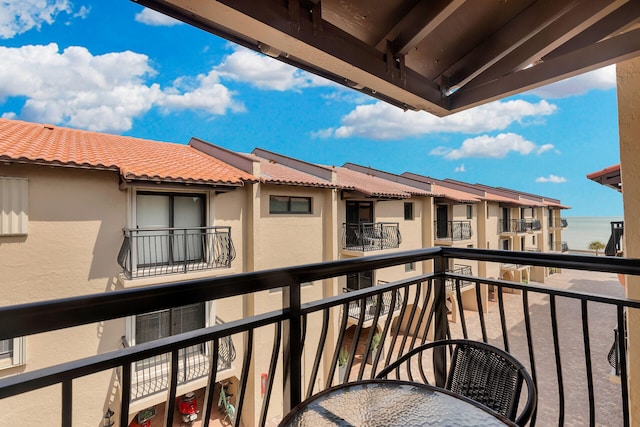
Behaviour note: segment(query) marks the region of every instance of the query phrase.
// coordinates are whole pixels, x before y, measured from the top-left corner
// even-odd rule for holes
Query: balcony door
[[[436,210],[436,238],[445,238],[449,237],[448,234],[448,205],[437,205]]]
[[[346,201],[346,241],[347,247],[357,245],[363,245],[364,229],[361,224],[374,222],[373,202],[369,201]]]
[[[347,289],[352,290],[357,290],[372,287],[373,285],[373,271],[366,271],[364,272],[351,274],[347,275]]]
[[[135,240],[138,266],[180,263],[186,261],[196,261],[202,259],[204,248],[203,229],[205,222],[205,195],[160,194],[156,193],[138,193],[136,197],[136,223],[137,229],[144,229],[136,233]]]
[[[511,231],[511,226],[510,221],[511,223],[510,212],[510,208],[506,207],[502,207],[502,218],[503,224],[502,230],[503,232],[507,232]]]
[[[374,223],[373,206],[373,202],[369,201],[347,201],[346,206],[346,222],[350,224],[370,223]]]

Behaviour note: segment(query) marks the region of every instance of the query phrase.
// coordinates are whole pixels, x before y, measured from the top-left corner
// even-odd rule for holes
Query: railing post
[[[301,362],[302,354],[302,329],[301,308],[300,283],[298,282],[283,288],[283,309],[289,312],[288,321],[284,322],[283,335],[284,360],[283,391],[283,407],[284,413],[287,413],[301,401],[302,391],[302,386],[301,382],[302,376]]]
[[[185,227],[183,234],[184,234],[183,239],[183,270],[186,274],[187,270],[187,230]]]
[[[447,259],[441,255],[434,258],[434,272],[435,276],[434,285],[434,314],[435,320],[434,341],[446,339],[448,323],[446,308],[446,291],[445,274],[447,267]],[[446,349],[443,347],[437,347],[433,353],[433,362],[436,385],[444,388],[446,379]]]

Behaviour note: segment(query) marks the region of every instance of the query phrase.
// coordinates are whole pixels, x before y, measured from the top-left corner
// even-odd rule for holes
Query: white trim
[[[128,316],[125,320],[126,324],[125,329],[125,339],[129,346],[136,345],[136,318],[137,314],[132,316]],[[204,326],[205,328],[215,324],[215,301],[204,301]],[[169,309],[163,310],[157,310],[156,312],[164,311]],[[146,313],[139,313],[142,314],[148,314]],[[205,346],[206,348],[209,346]]]
[[[26,337],[18,337],[13,339],[13,346],[12,353],[10,357],[2,360],[0,360],[0,369],[5,369],[26,364]]]

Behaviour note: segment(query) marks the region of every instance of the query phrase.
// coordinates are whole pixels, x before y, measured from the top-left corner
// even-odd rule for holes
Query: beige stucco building
[[[547,215],[558,217],[559,201],[513,191],[407,174],[397,175],[349,163],[341,167],[320,166],[257,148],[250,154],[236,153],[194,138],[188,145],[170,144],[10,120],[0,119],[0,257],[3,261],[0,306],[151,286],[191,279],[218,276],[443,245],[497,249],[548,251],[552,246],[544,235],[560,236],[561,228],[552,227]],[[274,290],[187,306],[60,331],[3,341],[0,377],[10,376],[191,330],[279,309],[283,301],[282,291]],[[74,388],[74,425],[98,425],[106,411],[120,407],[119,370],[85,377]],[[431,263],[427,261],[309,283],[302,287],[302,301],[311,301],[432,271]],[[164,403],[168,360],[157,356],[134,364],[130,419],[140,410]],[[44,424],[60,407],[59,396],[44,389],[0,402],[0,410],[7,425],[18,425],[26,410],[34,424]],[[203,346],[184,349],[177,395],[205,387],[211,349]],[[257,425],[262,398],[261,386],[271,355],[256,353],[246,382],[248,397],[242,414],[245,425]],[[231,379],[231,391],[237,384],[245,342],[240,335],[225,340],[218,362],[218,379]],[[468,264],[455,261],[448,268],[483,277],[505,277],[505,267],[479,262]],[[541,230],[532,227],[508,237],[500,230],[507,211],[529,225],[537,218]],[[335,318],[330,325],[329,340],[350,332],[358,320],[360,306],[355,307],[344,332]],[[379,331],[387,316],[400,323],[396,309],[385,306],[376,325],[369,318],[364,326]],[[272,341],[273,330],[256,330],[253,346]],[[464,291],[462,306],[475,310],[475,296],[471,286]],[[307,339],[316,340],[320,328],[308,327]],[[303,360],[303,376],[309,376],[313,360]],[[282,396],[281,382],[275,381],[274,397]],[[326,378],[329,365],[324,365],[317,378]],[[269,419],[283,416],[274,408]],[[482,288],[483,299],[489,298],[489,290]],[[429,304],[421,294],[418,304]]]

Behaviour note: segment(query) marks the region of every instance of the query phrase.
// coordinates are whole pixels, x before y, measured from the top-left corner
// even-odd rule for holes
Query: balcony
[[[536,231],[541,231],[542,228],[540,220],[535,218],[531,218],[527,219],[499,219],[499,233],[524,233]]]
[[[389,222],[379,222],[375,223],[343,223],[342,246],[343,250],[366,252],[398,248],[402,240],[399,228],[399,223]]]
[[[452,292],[456,292],[456,289],[463,289],[473,285],[474,282],[469,280],[462,280],[446,279],[446,285],[447,289]],[[453,269],[449,270],[449,272],[455,275],[468,276],[472,276],[472,267],[468,265],[455,264]]]
[[[123,269],[123,273],[127,279],[206,270],[230,267],[236,255],[232,240],[230,227],[195,227],[191,228],[148,228],[124,229],[124,238],[117,257],[117,262]]]
[[[611,369],[607,357],[613,341],[612,329],[626,337],[625,315],[638,315],[640,301],[577,290],[572,281],[562,282],[565,270],[582,271],[587,280],[595,271],[640,275],[637,259],[444,247],[365,257],[149,287],[122,290],[60,300],[39,302],[0,308],[0,340],[95,324],[170,307],[257,293],[282,287],[282,307],[271,311],[233,321],[0,379],[0,398],[10,409],[13,404],[30,414],[28,393],[36,391],[60,402],[60,413],[47,414],[52,424],[73,426],[72,409],[79,412],[84,378],[100,372],[122,371],[114,394],[120,397],[108,404],[120,425],[128,426],[135,364],[169,353],[170,366],[166,392],[166,415],[173,420],[183,349],[209,345],[212,360],[218,359],[224,337],[235,336],[243,345],[235,400],[238,416],[234,425],[264,425],[275,414],[285,414],[302,399],[337,383],[338,350],[346,348],[348,355],[343,382],[372,377],[395,359],[428,340],[463,337],[497,345],[521,360],[536,381],[539,399],[531,425],[596,424],[629,426],[630,418],[628,362],[632,356],[618,339],[616,358],[619,371],[618,385],[609,379]],[[309,299],[302,284],[432,259],[435,272],[321,299]],[[444,270],[453,259],[559,268],[564,272],[552,275],[557,285],[528,284],[460,275]],[[382,316],[382,309],[374,311],[372,322],[380,326],[384,354],[365,364],[362,352],[357,352],[362,342],[365,354],[370,351],[375,328],[364,328],[366,315],[358,314],[351,343],[329,330],[344,331],[355,314],[348,310],[353,301],[363,301],[362,312],[368,299],[384,300],[386,294],[391,296],[390,307],[401,300],[397,316]],[[459,323],[447,322],[446,300],[448,279],[458,294],[463,280],[474,282],[479,311],[458,310]],[[217,363],[207,367],[205,404],[201,412],[207,426],[212,412],[214,384],[222,378]],[[264,397],[248,386],[254,383],[255,359],[264,360]],[[493,286],[497,299],[484,309],[480,293],[485,286]],[[435,357],[436,372],[443,360]],[[303,358],[307,364],[303,376]]]
[[[171,362],[171,353],[166,353],[147,358],[136,362],[131,365],[131,389],[130,394],[132,402],[142,398],[168,390]],[[209,355],[214,350],[204,344],[199,344],[181,349],[178,353],[178,362],[177,385],[185,384],[206,377],[209,373]],[[222,371],[230,369],[232,363],[236,357],[236,351],[231,336],[220,338],[219,343],[217,370]],[[128,341],[122,336],[123,348],[129,347]],[[118,368],[118,379],[122,381],[122,370]]]
[[[565,228],[569,225],[567,219],[563,218],[557,218],[550,216],[548,219],[548,227],[551,228]]]
[[[391,313],[398,313],[402,305],[402,297],[399,290],[391,292],[385,292],[380,295],[376,295],[357,300],[350,301],[348,308],[349,317],[356,320],[363,319],[366,323],[377,317],[385,316]],[[344,292],[354,292],[345,287]]]
[[[568,243],[565,241],[553,241],[551,245],[551,250],[557,252],[568,252],[569,250]]]
[[[473,234],[472,231],[471,221],[444,221],[436,220],[434,223],[434,232],[435,240],[444,241],[454,241],[467,240],[471,239]]]

